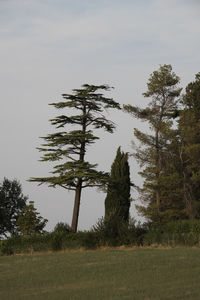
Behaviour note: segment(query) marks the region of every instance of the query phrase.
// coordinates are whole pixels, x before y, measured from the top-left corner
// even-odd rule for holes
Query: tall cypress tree
[[[81,195],[82,189],[87,187],[102,186],[107,182],[108,174],[96,170],[97,164],[92,164],[86,161],[85,157],[88,146],[94,143],[99,137],[93,134],[94,129],[98,129],[101,128],[108,132],[112,133],[115,128],[114,123],[106,118],[103,113],[105,109],[112,108],[120,109],[120,105],[111,98],[104,97],[102,93],[99,93],[99,90],[109,91],[110,87],[106,85],[101,85],[99,86],[84,84],[81,89],[74,89],[72,94],[63,94],[64,101],[50,104],[54,106],[57,109],[68,109],[65,114],[60,115],[50,121],[53,126],[54,124],[59,131],[42,138],[47,142],[38,150],[45,153],[40,161],[60,162],[60,164],[55,165],[52,172],[53,176],[40,178],[36,177],[30,179],[30,181],[37,182],[41,184],[45,183],[52,187],[60,186],[66,189],[75,191],[75,197],[72,221],[72,230],[76,232],[77,228]],[[74,126],[76,130],[70,130],[66,131],[65,127],[67,125],[70,127]],[[69,110],[76,113],[70,116],[70,114]]]
[[[114,161],[111,167],[110,182],[108,186],[107,195],[105,201],[105,219],[109,221],[109,218],[117,217],[118,219],[123,221],[128,222],[129,218],[130,198],[130,186],[131,188],[130,174],[128,160],[128,154],[121,151],[120,147],[119,147]]]

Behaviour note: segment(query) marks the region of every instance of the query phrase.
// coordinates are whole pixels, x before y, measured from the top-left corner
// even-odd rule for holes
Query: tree
[[[115,128],[114,123],[104,117],[104,109],[113,108],[120,109],[120,105],[111,98],[104,97],[102,93],[99,93],[99,90],[108,91],[110,88],[106,85],[101,85],[99,86],[84,84],[81,89],[74,89],[72,94],[64,94],[62,95],[65,101],[49,104],[58,109],[69,109],[73,112],[78,112],[73,115],[60,115],[51,120],[51,124],[56,126],[57,130],[63,128],[62,130],[42,138],[46,141],[42,148],[37,148],[41,151],[45,153],[41,161],[60,161],[61,163],[54,166],[54,170],[52,172],[53,176],[40,178],[31,178],[30,181],[43,183],[47,183],[50,187],[60,186],[66,189],[75,191],[74,207],[71,227],[74,232],[76,232],[77,228],[81,195],[82,189],[88,187],[102,186],[107,182],[108,174],[96,170],[97,164],[92,164],[87,161],[85,157],[88,146],[92,145],[99,137],[93,134],[94,129],[99,129],[101,128],[108,132],[112,133]],[[65,125],[72,126],[76,126],[75,130],[64,131]]]
[[[29,204],[25,206],[22,210],[18,215],[17,226],[17,230],[20,234],[25,235],[41,234],[44,233],[44,227],[46,226],[47,220],[48,219],[43,219],[39,214],[34,206],[34,201],[29,201]]]
[[[199,165],[200,149],[200,72],[196,76],[195,81],[188,84],[180,101],[181,105],[179,112],[178,127],[173,130],[173,135],[171,130],[168,146],[168,157],[167,164],[165,167],[165,172],[163,172],[160,181],[160,191],[162,195],[162,200],[164,204],[162,208],[166,220],[168,215],[168,221],[179,219],[194,219],[200,217],[200,192],[199,188],[200,184],[200,169]]]
[[[111,218],[116,218],[122,222],[128,222],[129,218],[130,198],[130,186],[131,188],[130,174],[128,160],[128,154],[121,151],[120,147],[119,147],[114,161],[111,167],[110,182],[108,186],[106,199],[105,200],[105,220],[109,220]]]
[[[21,184],[16,179],[14,180],[10,180],[6,178],[5,177],[3,181],[0,185],[0,236],[5,236],[6,238],[8,234],[12,235],[16,234],[16,224],[18,216],[18,213],[22,211],[26,204],[28,197],[23,195],[22,190]]]
[[[195,81],[188,84],[185,90],[185,94],[183,95],[182,100],[183,108],[180,115],[180,119],[178,125],[179,136],[180,142],[180,155],[182,184],[183,198],[186,216],[190,219],[199,218],[200,216],[200,149],[200,73],[197,73],[195,79]]]
[[[124,105],[124,111],[129,113],[135,117],[148,122],[152,134],[145,133],[135,128],[134,131],[135,138],[140,142],[140,147],[136,147],[135,157],[143,169],[140,173],[144,180],[143,188],[138,188],[140,195],[140,200],[144,201],[145,206],[139,207],[139,211],[150,220],[154,223],[158,223],[162,222],[165,216],[163,215],[165,203],[161,191],[161,182],[166,171],[166,166],[168,165],[169,153],[169,141],[173,134],[173,120],[177,115],[179,97],[181,90],[178,86],[179,78],[172,70],[171,65],[162,65],[159,69],[151,74],[147,85],[148,89],[143,95],[147,98],[151,98],[150,102],[145,109],[129,105]]]

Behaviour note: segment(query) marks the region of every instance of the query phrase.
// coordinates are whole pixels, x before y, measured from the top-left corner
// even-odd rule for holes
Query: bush
[[[169,223],[158,226],[153,227],[145,234],[144,239],[144,245],[159,244],[171,246],[183,245],[184,246],[200,246],[200,220],[180,220],[178,221]]]
[[[80,245],[86,249],[96,249],[99,245],[99,243],[98,234],[95,232],[88,231],[83,233],[80,241]]]
[[[29,253],[35,251],[46,251],[50,249],[50,245],[49,247],[50,241],[50,235],[48,234],[42,235],[36,234],[38,235],[24,236],[15,236],[11,237],[6,240],[1,241],[0,247],[0,251],[3,255],[3,252],[5,252],[5,250],[2,251],[2,250],[5,246],[6,245],[13,249],[13,254],[24,253]]]
[[[63,236],[62,232],[54,232],[56,233],[52,234],[51,239],[51,244],[50,242],[51,248],[51,250],[56,251],[62,250],[62,244]]]
[[[58,222],[54,228],[54,231],[52,232],[67,233],[65,234],[72,232],[72,231],[71,227],[66,223],[60,222],[59,223]]]
[[[1,255],[13,255],[14,253],[13,247],[10,245],[9,244],[7,241],[3,241],[5,242],[1,243],[1,246],[0,251]]]
[[[114,216],[108,220],[106,220],[103,218],[100,219],[95,226],[92,227],[92,231],[96,233],[99,241],[99,245],[112,246],[129,245],[136,244],[136,229],[135,224],[132,220],[128,223],[126,222],[122,222],[121,219],[116,216]]]

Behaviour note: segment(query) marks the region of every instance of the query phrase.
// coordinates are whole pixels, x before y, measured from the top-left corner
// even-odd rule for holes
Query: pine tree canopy
[[[171,65],[162,65],[158,70],[153,72],[150,76],[147,85],[147,91],[142,95],[146,98],[151,98],[146,108],[140,108],[129,104],[124,106],[124,111],[132,115],[132,116],[148,123],[150,131],[147,133],[143,132],[136,128],[134,130],[134,136],[139,142],[140,146],[135,148],[134,156],[142,169],[139,173],[144,179],[144,183],[142,188],[138,188],[140,199],[146,205],[138,207],[139,211],[149,220],[156,223],[160,223],[166,216],[169,207],[166,203],[166,195],[168,194],[162,191],[163,182],[165,187],[169,181],[168,176],[169,168],[171,168],[170,159],[175,159],[170,150],[172,137],[175,136],[173,125],[173,120],[179,113],[179,97],[181,90],[178,86],[179,82],[179,78],[172,70]]]
[[[195,81],[188,84],[185,90],[185,94],[183,95],[182,100],[183,107],[178,124],[178,128],[180,144],[180,154],[182,181],[182,189],[184,193],[183,197],[184,201],[184,205],[186,217],[192,219],[200,217],[200,150],[200,72],[196,76]]]
[[[108,179],[108,175],[107,173],[96,170],[97,164],[92,164],[85,160],[85,157],[88,147],[96,141],[99,137],[93,134],[96,129],[102,129],[112,134],[116,125],[105,117],[105,110],[112,108],[121,109],[119,103],[115,102],[112,98],[108,98],[98,91],[109,91],[110,87],[106,85],[98,85],[100,86],[84,84],[81,89],[74,89],[72,94],[62,94],[64,101],[49,104],[58,109],[66,112],[50,120],[51,124],[56,127],[57,131],[42,138],[45,142],[38,150],[44,153],[40,161],[60,162],[53,167],[52,176],[39,178],[35,177],[29,180],[33,182],[46,183],[51,187],[60,186],[66,189],[76,191],[76,197],[80,198],[81,189],[87,187],[102,186],[106,184]],[[76,230],[75,226],[74,224],[74,230]]]
[[[106,118],[103,114],[104,110],[110,108],[115,108],[120,109],[120,105],[112,99],[104,97],[101,93],[97,93],[98,90],[110,90],[110,88],[106,85],[97,86],[85,84],[81,89],[73,89],[74,94],[63,94],[62,96],[67,101],[49,104],[58,109],[65,109],[70,108],[80,111],[80,115],[60,115],[49,121],[58,129],[65,129],[65,125],[72,125],[79,126],[80,129],[72,130],[68,131],[64,130],[42,137],[46,141],[38,150],[45,153],[44,154],[40,161],[61,161],[61,164],[55,165],[52,174],[55,176],[39,178],[31,178],[30,181],[36,181],[42,183],[49,183],[50,186],[54,186],[59,185],[67,189],[76,190],[79,179],[82,179],[83,184],[82,188],[97,185],[104,183],[107,175],[103,172],[96,171],[97,165],[84,161],[84,157],[88,146],[94,143],[99,137],[93,134],[93,130],[91,128],[96,129],[101,128],[111,133],[114,131],[115,127],[114,123]]]

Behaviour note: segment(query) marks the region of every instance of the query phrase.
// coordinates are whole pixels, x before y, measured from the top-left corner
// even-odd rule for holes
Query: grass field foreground
[[[194,248],[175,248],[173,249],[137,249],[84,251],[65,252],[17,256],[8,256],[0,257],[0,300],[16,299],[80,299],[119,299],[144,300],[187,299],[200,300],[200,249]]]

